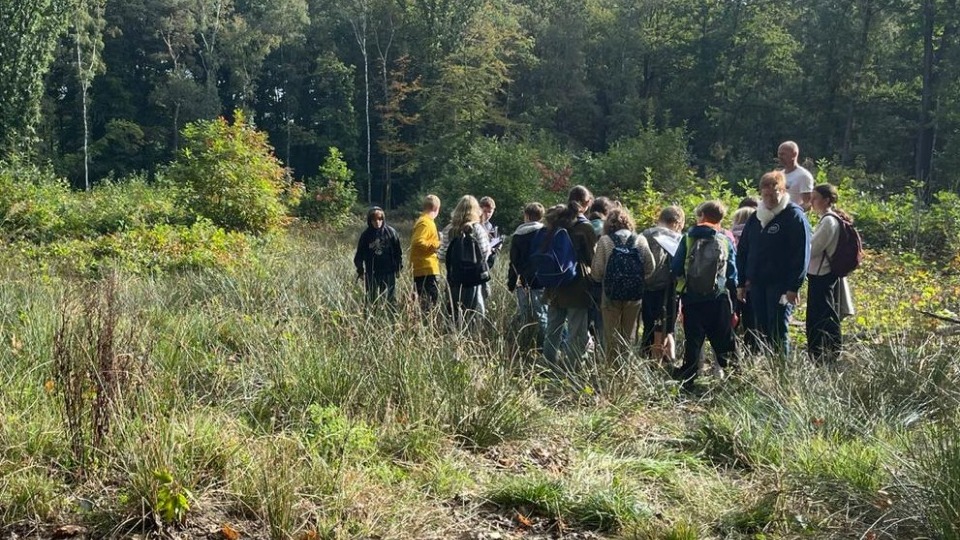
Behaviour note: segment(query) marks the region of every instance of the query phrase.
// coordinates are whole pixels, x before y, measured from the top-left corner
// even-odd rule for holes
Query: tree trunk
[[[80,86],[83,126],[83,149],[84,171],[84,184],[86,192],[90,190],[89,167],[89,134],[88,111],[87,97],[88,85],[84,77],[80,38],[79,31],[76,37],[77,69]]]
[[[934,27],[936,11],[935,0],[924,0],[922,12],[923,19],[922,24],[923,53],[922,70],[922,86],[921,101],[916,150],[915,176],[917,180],[927,183],[931,174],[933,154],[933,146],[935,131],[934,108]]]

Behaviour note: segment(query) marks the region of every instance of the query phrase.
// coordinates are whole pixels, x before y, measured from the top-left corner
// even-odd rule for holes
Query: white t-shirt
[[[814,185],[814,179],[811,173],[803,167],[798,165],[793,171],[785,174],[787,190],[790,196],[790,201],[800,205],[802,200],[801,194],[812,192]]]

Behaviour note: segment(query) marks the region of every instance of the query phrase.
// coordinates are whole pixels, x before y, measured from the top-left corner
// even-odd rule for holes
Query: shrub
[[[489,195],[496,200],[497,214],[493,219],[508,229],[521,222],[523,205],[536,200],[548,207],[566,196],[564,185],[562,194],[549,192],[544,185],[548,180],[547,168],[541,164],[541,154],[526,143],[488,138],[476,140],[466,153],[453,159],[451,169],[437,182],[436,193],[451,210],[458,199],[465,194],[471,194],[479,198]]]
[[[143,227],[90,239],[70,239],[38,246],[29,244],[20,244],[17,248],[28,258],[43,263],[54,261],[58,269],[81,275],[95,275],[106,268],[117,267],[135,274],[178,270],[211,268],[230,269],[246,261],[251,251],[250,239],[241,233],[225,231],[206,220],[201,220],[190,226],[158,225],[151,227]]]
[[[246,121],[241,111],[235,111],[235,121],[231,124],[223,118],[191,123],[186,126],[183,133],[184,145],[179,155],[168,171],[169,177],[174,183],[184,188],[189,209],[197,215],[208,218],[215,224],[230,230],[263,233],[275,229],[281,224],[285,211],[281,199],[284,189],[285,171],[273,153],[264,133],[258,131]]]
[[[606,153],[587,157],[576,169],[577,182],[584,183],[599,194],[618,196],[628,191],[642,189],[647,181],[652,181],[652,186],[657,192],[670,194],[686,192],[696,184],[696,179],[690,167],[690,157],[687,150],[688,136],[682,128],[673,128],[660,131],[649,129],[642,130],[634,137],[624,138],[615,142]]]
[[[8,161],[0,161],[0,212],[3,234],[6,240],[27,240],[40,242],[52,240],[63,223],[63,208],[70,194],[68,186],[64,180],[55,176],[51,170],[38,167],[15,158]]]
[[[299,205],[299,215],[307,220],[329,224],[339,227],[349,222],[353,205],[357,200],[357,191],[353,181],[353,172],[348,168],[341,152],[335,147],[330,147],[328,156],[320,167],[317,176],[307,179],[307,190]]]

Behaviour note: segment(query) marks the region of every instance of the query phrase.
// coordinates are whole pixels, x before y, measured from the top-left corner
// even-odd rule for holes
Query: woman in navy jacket
[[[741,283],[738,294],[742,301],[748,290],[761,338],[776,351],[785,354],[790,351],[787,337],[788,323],[798,300],[798,293],[805,279],[810,257],[811,228],[804,212],[800,206],[790,201],[786,188],[785,176],[780,170],[765,173],[759,182],[761,201],[756,213],[747,221],[738,246],[737,259]]]

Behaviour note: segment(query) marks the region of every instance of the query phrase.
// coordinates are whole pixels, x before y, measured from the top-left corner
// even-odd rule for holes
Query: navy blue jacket
[[[766,227],[762,227],[759,219],[756,214],[750,217],[745,226],[738,245],[738,266],[742,283],[748,282],[752,285],[775,288],[784,292],[791,291],[796,292],[800,290],[807,272],[810,256],[811,229],[806,216],[802,209],[794,203],[789,203],[786,208],[771,220]]]
[[[685,273],[685,265],[687,257],[687,240],[688,236],[693,239],[721,235],[723,241],[727,243],[728,249],[728,257],[724,276],[718,276],[717,283],[718,294],[713,296],[696,295],[692,293],[683,293],[683,297],[686,302],[691,303],[714,300],[726,294],[728,287],[736,287],[738,282],[737,264],[736,262],[737,254],[732,242],[723,233],[712,227],[704,225],[698,225],[690,228],[681,239],[677,250],[671,262],[671,272],[678,277],[683,277]]]

